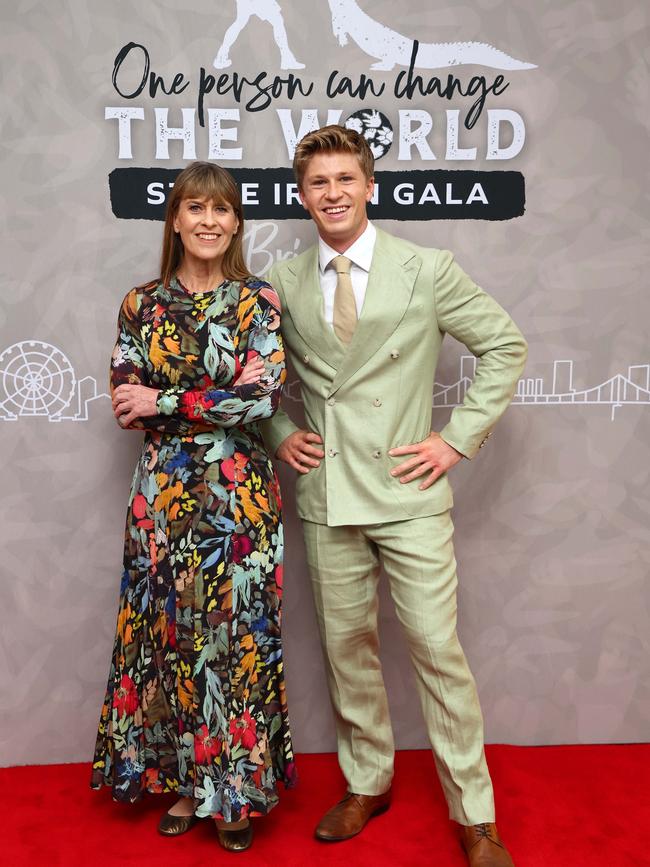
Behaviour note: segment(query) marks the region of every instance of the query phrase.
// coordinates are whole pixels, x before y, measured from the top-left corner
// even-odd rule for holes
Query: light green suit
[[[318,278],[318,246],[274,267],[269,277],[282,303],[282,330],[289,357],[299,377],[308,427],[322,435],[326,456],[320,467],[297,479],[297,505],[300,518],[330,526],[398,521],[441,513],[452,506],[452,491],[444,474],[427,492],[418,491],[417,484],[401,485],[389,475],[389,469],[401,461],[387,456],[388,449],[424,440],[431,431],[431,409],[435,372],[444,333],[450,333],[479,358],[475,380],[440,435],[467,458],[473,458],[510,402],[526,358],[526,342],[508,314],[461,270],[449,252],[422,248],[378,230],[364,306],[347,352],[323,317],[323,300]],[[265,436],[273,452],[296,427],[282,411],[266,424]]]
[[[307,553],[337,727],[339,760],[351,792],[379,795],[391,785],[394,747],[378,651],[376,593],[380,562],[386,570],[399,619],[405,631],[436,764],[452,818],[466,825],[494,820],[492,788],[483,753],[483,726],[475,685],[456,635],[456,572],[449,513],[453,495],[445,474],[425,491],[390,476],[390,469],[406,459],[388,457],[389,448],[421,441],[429,435],[436,364],[445,332],[455,336],[479,359],[473,383],[441,432],[443,439],[468,458],[473,458],[510,402],[526,358],[526,342],[506,312],[462,271],[449,252],[419,247],[378,230],[364,303],[351,344],[345,348],[324,319],[316,245],[296,258],[276,265],[268,278],[280,296],[285,347],[300,379],[307,426],[321,435],[326,455],[319,468],[297,478],[297,509],[303,521]],[[272,453],[297,428],[282,410],[262,426]]]

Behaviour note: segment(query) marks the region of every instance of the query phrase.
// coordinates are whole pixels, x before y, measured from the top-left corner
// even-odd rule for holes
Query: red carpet
[[[466,863],[450,823],[429,752],[416,751],[397,754],[392,808],[372,821],[361,836],[341,844],[322,844],[313,839],[313,828],[323,812],[342,794],[343,786],[334,755],[306,755],[298,756],[299,786],[283,794],[281,803],[269,817],[255,821],[255,840],[249,852],[234,854],[221,851],[210,822],[205,820],[183,837],[168,839],[156,834],[159,814],[174,800],[172,796],[149,796],[139,805],[128,807],[113,803],[109,791],[93,792],[88,788],[89,766],[82,764],[0,769],[0,790],[2,794],[2,863],[16,867],[125,867],[149,865],[187,867],[237,863],[238,867],[319,867],[382,867],[386,865],[460,867]],[[565,747],[487,747],[488,759],[495,786],[500,829],[518,867],[639,867],[650,864],[650,807],[649,802],[650,744]]]

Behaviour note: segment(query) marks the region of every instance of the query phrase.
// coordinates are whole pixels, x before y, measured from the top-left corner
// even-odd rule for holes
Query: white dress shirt
[[[376,228],[369,222],[363,233],[344,253],[340,254],[319,237],[319,279],[324,301],[324,314],[326,322],[331,326],[333,322],[333,309],[337,278],[336,270],[327,267],[334,257],[342,254],[352,261],[350,274],[358,317],[361,312],[365,297],[376,238]]]

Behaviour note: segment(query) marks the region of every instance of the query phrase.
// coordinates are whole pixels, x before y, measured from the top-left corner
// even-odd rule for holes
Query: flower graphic
[[[243,534],[235,533],[232,539],[232,558],[235,563],[240,563],[246,556],[250,554],[253,548],[253,542],[247,535]]]
[[[202,418],[205,412],[214,406],[215,402],[212,398],[213,392],[204,392],[196,390],[192,391],[186,391],[182,394],[181,401],[181,407],[184,414],[189,418]]]
[[[120,718],[127,714],[131,715],[135,712],[139,705],[138,695],[133,681],[128,675],[124,674],[121,679],[119,688],[115,692],[113,700],[113,707],[117,709]]]
[[[196,732],[194,740],[195,759],[198,764],[209,764],[213,758],[217,756],[221,753],[222,743],[220,739],[211,735],[206,724],[203,724],[200,729]]]
[[[240,742],[244,748],[249,751],[256,745],[257,741],[256,724],[247,709],[240,717],[230,719],[229,730],[234,747]]]

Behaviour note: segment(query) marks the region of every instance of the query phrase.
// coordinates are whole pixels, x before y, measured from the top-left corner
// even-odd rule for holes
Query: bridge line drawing
[[[520,378],[512,403],[513,406],[606,405],[611,406],[611,421],[615,420],[617,410],[625,406],[638,405],[650,405],[650,364],[640,364],[629,366],[626,374],[617,373],[601,384],[579,390],[573,387],[574,360],[554,360],[551,392],[546,392],[543,378]],[[433,407],[453,407],[461,404],[475,374],[477,359],[473,356],[462,356],[459,363],[459,380],[451,385],[435,384],[433,396]]]

